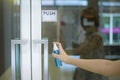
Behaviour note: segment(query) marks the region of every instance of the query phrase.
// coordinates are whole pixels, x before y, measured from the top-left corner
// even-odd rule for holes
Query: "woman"
[[[85,8],[84,11],[83,9],[80,15],[80,17],[81,25],[85,32],[85,38],[83,42],[77,45],[78,44],[73,44],[74,46],[74,48],[70,50],[66,50],[67,53],[70,54],[74,54],[75,56],[75,54],[80,56],[80,59],[104,59],[105,55],[103,45],[103,41],[101,36],[98,31],[99,27],[99,17],[98,12],[95,8],[91,7],[87,7],[89,8]],[[92,72],[84,70],[78,67],[75,70],[73,78],[73,80],[108,80],[108,77],[102,75],[96,74]]]

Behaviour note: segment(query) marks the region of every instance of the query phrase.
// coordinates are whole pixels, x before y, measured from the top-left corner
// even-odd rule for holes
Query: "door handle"
[[[28,42],[28,40],[11,40],[11,62],[12,76],[12,80],[16,80],[16,51],[15,53],[16,49],[16,45],[18,45],[27,44]],[[33,43],[36,44],[43,44],[44,46],[44,77],[43,75],[44,79],[45,80],[49,80],[49,78],[48,71],[49,73],[48,68],[48,39],[44,39],[40,40],[33,40]],[[41,68],[42,70],[42,67]]]
[[[49,73],[48,66],[48,39],[44,38],[40,40],[33,40],[33,43],[36,44],[43,44],[44,48],[44,77],[43,75],[44,79],[45,80],[49,80],[49,78],[48,71]]]
[[[18,44],[22,45],[20,44],[25,44],[29,41],[25,40],[11,40],[11,63],[12,75],[12,80],[16,80],[16,64],[15,66],[16,60],[15,61],[16,57],[15,59],[16,56],[16,52],[15,54],[16,49],[16,45],[20,45]]]

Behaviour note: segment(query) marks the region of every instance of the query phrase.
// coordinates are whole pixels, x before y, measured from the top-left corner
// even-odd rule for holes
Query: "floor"
[[[0,78],[0,80],[11,80],[11,67],[9,67],[5,73],[4,71],[4,73]],[[110,77],[110,80],[120,80],[120,77]]]

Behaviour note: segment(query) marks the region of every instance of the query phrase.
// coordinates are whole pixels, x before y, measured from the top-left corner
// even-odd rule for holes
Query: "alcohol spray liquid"
[[[55,59],[55,63],[56,67],[61,67],[62,65],[62,61],[60,61],[60,60],[55,58],[54,61]],[[53,51],[55,54],[59,54],[59,50],[56,44],[53,44]]]

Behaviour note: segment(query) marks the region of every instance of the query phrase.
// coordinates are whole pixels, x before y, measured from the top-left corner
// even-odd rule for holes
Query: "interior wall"
[[[10,48],[11,44],[11,40],[12,34],[11,36],[12,31],[11,33],[12,19],[12,5],[10,1],[8,0],[0,0],[0,75],[10,66],[11,62],[11,46]]]
[[[3,45],[4,41],[4,32],[3,34],[4,29],[3,18],[3,6],[2,2],[4,1],[0,0],[0,76],[4,71],[4,43]]]
[[[3,14],[4,18],[4,23],[3,21],[4,27],[4,64],[5,70],[9,68],[7,67],[10,67],[11,61],[11,46],[12,32],[12,1],[10,0],[3,0],[3,4],[4,16]]]

